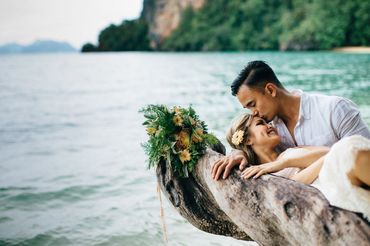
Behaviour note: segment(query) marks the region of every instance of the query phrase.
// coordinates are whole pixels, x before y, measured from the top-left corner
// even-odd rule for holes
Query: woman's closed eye
[[[266,124],[265,121],[261,120],[258,120],[256,123],[256,127],[258,125],[262,125]]]

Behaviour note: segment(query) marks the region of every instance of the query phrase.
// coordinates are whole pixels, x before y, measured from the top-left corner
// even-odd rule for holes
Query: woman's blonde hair
[[[228,131],[227,130],[226,138],[231,147],[238,150],[241,150],[246,153],[247,157],[247,162],[251,165],[255,165],[259,164],[257,155],[256,155],[251,146],[246,143],[247,142],[248,134],[248,129],[252,122],[253,116],[254,115],[247,113],[245,113],[241,115],[241,116],[234,120]]]

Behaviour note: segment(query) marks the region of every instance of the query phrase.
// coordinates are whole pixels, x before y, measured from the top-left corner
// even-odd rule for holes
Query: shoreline
[[[336,52],[351,53],[358,53],[369,54],[370,52],[370,47],[366,46],[349,46],[347,47],[340,47],[332,49],[332,51]]]

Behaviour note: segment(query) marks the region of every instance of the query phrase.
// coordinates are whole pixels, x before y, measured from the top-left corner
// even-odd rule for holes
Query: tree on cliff
[[[169,51],[199,51],[210,50],[214,51],[231,50],[324,50],[342,46],[370,46],[370,29],[368,25],[370,21],[370,1],[356,0],[349,1],[345,0],[334,0],[330,1],[320,0],[214,0],[208,0],[201,9],[195,10],[189,7],[182,12],[180,24],[169,37],[159,44],[158,49]],[[156,15],[155,8],[157,0],[145,0],[143,16],[136,20],[124,21],[119,25],[110,25],[100,33],[97,47],[86,44],[81,51],[123,51],[150,50],[150,43],[157,35],[149,35],[149,30]],[[170,4],[170,1],[162,1],[161,5]]]
[[[365,27],[370,21],[370,2],[359,0],[350,1],[342,0],[325,1],[319,0],[304,1],[300,0],[250,0],[246,1],[234,0],[213,0],[207,2],[200,11],[195,12],[189,9],[184,12],[181,24],[162,45],[162,49],[167,50],[272,50],[280,49],[285,50],[306,50],[329,49],[340,46],[363,45],[370,45],[370,29]]]
[[[85,44],[82,48],[82,52],[101,51],[146,51],[150,50],[148,35],[148,26],[146,22],[140,19],[135,20],[124,20],[120,25],[116,25],[112,24],[100,32],[98,39],[98,43],[97,47],[89,43]]]

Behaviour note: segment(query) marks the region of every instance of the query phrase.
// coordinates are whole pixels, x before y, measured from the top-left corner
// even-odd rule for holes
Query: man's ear
[[[277,92],[277,88],[275,84],[268,82],[265,86],[265,93],[272,96],[272,97],[276,97]]]

